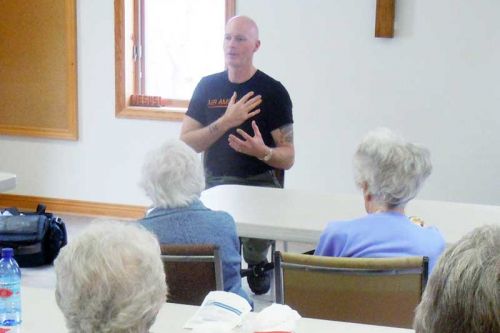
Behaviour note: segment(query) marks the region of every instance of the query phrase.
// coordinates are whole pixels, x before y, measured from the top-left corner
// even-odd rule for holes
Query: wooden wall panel
[[[37,0],[35,1],[0,1],[0,134],[49,137],[50,138],[77,139],[76,30],[76,0]]]

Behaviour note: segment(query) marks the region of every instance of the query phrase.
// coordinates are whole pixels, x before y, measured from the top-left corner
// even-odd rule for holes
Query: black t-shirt
[[[195,90],[187,111],[187,115],[206,126],[220,118],[225,112],[232,94],[236,92],[238,100],[250,91],[262,96],[262,103],[256,107],[261,110],[259,114],[251,118],[236,128],[230,129],[206,151],[204,161],[207,174],[214,176],[227,176],[246,177],[262,173],[273,168],[254,157],[234,151],[228,144],[228,134],[234,134],[239,137],[235,129],[240,128],[250,135],[255,135],[251,126],[251,121],[255,120],[258,127],[267,146],[274,147],[275,143],[271,135],[271,131],[293,122],[292,111],[292,104],[288,92],[281,83],[262,72],[258,70],[248,81],[239,84],[231,83],[228,79],[227,71],[215,74],[202,78]]]

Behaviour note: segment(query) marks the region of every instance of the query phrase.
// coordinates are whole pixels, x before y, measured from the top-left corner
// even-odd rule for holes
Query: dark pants
[[[260,174],[244,178],[231,176],[218,176],[216,177],[208,175],[206,177],[206,189],[219,185],[226,184],[243,185],[282,188],[283,186],[277,178],[275,173],[273,170]],[[271,240],[241,237],[241,240],[243,248],[243,259],[249,264],[254,265],[266,260],[269,249],[271,245]]]

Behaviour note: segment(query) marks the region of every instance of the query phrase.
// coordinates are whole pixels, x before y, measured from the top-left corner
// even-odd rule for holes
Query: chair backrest
[[[282,169],[274,169],[274,173],[275,173],[277,179],[281,186],[279,187],[284,188],[285,178],[285,171]]]
[[[276,303],[287,304],[305,317],[388,326],[411,328],[414,316],[414,310],[419,303],[427,281],[428,269],[428,257],[378,258],[347,258],[315,256],[303,254],[281,253],[276,250],[275,255]]]
[[[195,305],[200,305],[209,292],[215,290],[224,290],[223,281],[222,264],[218,246],[209,244],[161,244],[162,260],[164,264],[166,278],[166,282],[168,287],[167,302]]]

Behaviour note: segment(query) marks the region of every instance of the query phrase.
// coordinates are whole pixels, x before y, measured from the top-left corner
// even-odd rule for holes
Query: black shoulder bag
[[[9,208],[1,212],[7,211],[13,216],[0,216],[0,248],[11,247],[14,249],[14,257],[21,267],[34,267],[52,263],[58,254],[61,247],[67,245],[67,237],[66,228],[62,219],[50,213],[45,213],[46,205],[38,204],[36,212],[20,212],[15,208]]]

